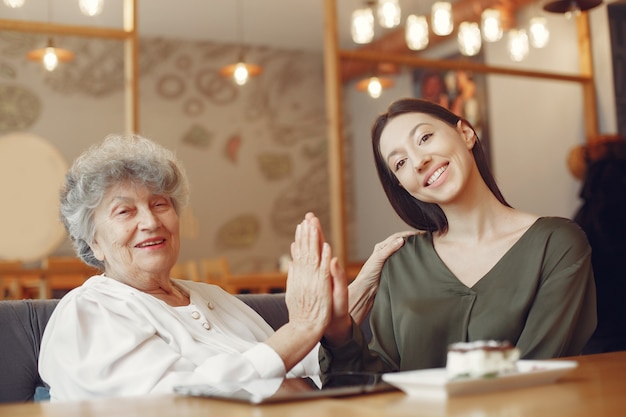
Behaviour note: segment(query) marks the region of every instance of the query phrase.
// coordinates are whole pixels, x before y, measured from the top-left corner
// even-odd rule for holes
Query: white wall
[[[579,84],[571,82],[559,82],[489,74],[487,81],[491,151],[494,173],[507,200],[515,207],[542,215],[572,217],[579,205],[578,193],[581,184],[569,172],[566,165],[567,154],[575,146],[585,142],[582,112],[582,91]],[[352,130],[353,179],[355,207],[351,219],[356,223],[352,229],[355,234],[349,241],[354,243],[348,252],[351,260],[362,260],[368,258],[374,244],[394,232],[408,228],[392,210],[382,190],[375,172],[370,142],[369,129],[376,115],[384,110],[391,101],[411,94],[410,74],[400,74],[394,89],[385,91],[379,100],[373,100],[363,93],[356,92],[353,85],[346,86],[344,108]],[[507,57],[505,40],[484,46],[486,63],[495,66],[508,66],[526,69],[576,74],[580,71],[575,21],[569,21],[562,15],[546,14],[551,32],[550,44],[543,50],[531,49],[529,56],[521,63],[514,63]],[[616,122],[606,4],[590,11],[591,32],[596,82],[600,133],[616,132]],[[520,24],[529,18],[527,9],[517,17]]]

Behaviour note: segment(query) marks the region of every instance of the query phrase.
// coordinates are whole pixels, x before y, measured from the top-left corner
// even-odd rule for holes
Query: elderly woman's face
[[[162,195],[156,195],[143,185],[126,182],[111,187],[106,193],[94,216],[95,226],[95,237],[91,246],[96,258],[104,262],[107,276],[127,283],[134,280],[161,278],[169,278],[170,271],[177,260],[180,246],[179,233],[179,218],[169,197]]]

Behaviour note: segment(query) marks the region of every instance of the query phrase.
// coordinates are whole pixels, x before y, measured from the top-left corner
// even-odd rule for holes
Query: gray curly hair
[[[189,196],[189,187],[185,172],[181,164],[172,152],[144,137],[129,134],[129,135],[108,135],[101,144],[92,146],[75,160],[65,178],[65,184],[60,193],[60,211],[61,219],[79,257],[86,263],[104,271],[104,263],[95,258],[90,245],[93,241],[95,233],[94,215],[96,208],[100,205],[107,190],[112,186],[128,181],[146,186],[152,193],[165,195],[170,198],[177,213],[187,204]]]

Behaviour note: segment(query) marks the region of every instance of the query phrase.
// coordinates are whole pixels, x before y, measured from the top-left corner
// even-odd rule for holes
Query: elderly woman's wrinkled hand
[[[296,227],[295,240],[291,246],[292,261],[290,265],[287,282],[286,301],[289,310],[290,322],[308,327],[321,334],[331,319],[332,313],[332,279],[330,269],[332,256],[331,249],[328,243],[322,241],[321,231],[315,223],[306,219]]]
[[[362,267],[356,278],[350,285],[349,290],[349,298],[350,314],[355,321],[360,324],[364,320],[371,309],[375,295],[378,289],[379,282],[383,266],[389,257],[404,245],[405,237],[424,232],[413,230],[394,233],[382,241],[376,244],[372,253]]]

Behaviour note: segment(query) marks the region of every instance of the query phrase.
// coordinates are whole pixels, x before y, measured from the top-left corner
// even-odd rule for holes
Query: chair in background
[[[61,298],[66,292],[83,284],[85,280],[92,276],[102,273],[98,269],[85,264],[82,260],[76,257],[49,257],[44,260],[42,265],[46,289],[46,298]]]
[[[200,260],[201,281],[222,286],[224,287],[230,275],[230,269],[227,258],[222,256],[217,258],[204,258]]]
[[[10,299],[17,300],[27,298],[45,298],[46,293],[45,288],[45,284],[42,278],[41,270],[24,268],[22,262],[18,260],[0,260],[0,299]]]
[[[198,267],[196,261],[191,260],[184,262],[180,262],[174,265],[171,271],[171,277],[175,278],[196,281],[200,281],[200,275]]]

